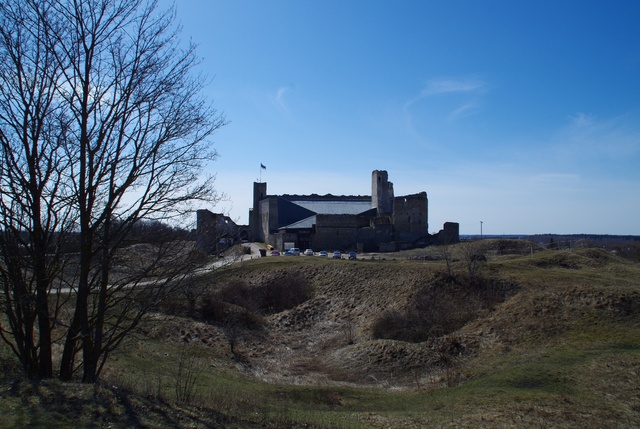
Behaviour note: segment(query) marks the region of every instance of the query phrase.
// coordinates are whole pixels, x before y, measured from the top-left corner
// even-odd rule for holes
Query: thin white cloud
[[[478,78],[457,79],[445,78],[443,79],[434,79],[427,82],[421,93],[421,96],[430,96],[443,94],[460,93],[478,93],[484,91],[486,88],[486,83]]]
[[[450,112],[446,116],[447,122],[454,122],[460,118],[470,116],[481,111],[481,104],[479,98],[482,93],[486,92],[488,86],[485,81],[477,78],[463,78],[459,79],[451,78],[439,78],[427,81],[422,89],[416,95],[405,102],[403,106],[403,112],[408,133],[417,138],[421,139],[420,133],[416,129],[413,109],[420,103],[426,100],[430,103],[444,103],[442,110]],[[453,108],[450,103],[454,104]]]
[[[285,96],[291,91],[292,87],[288,86],[282,86],[277,89],[276,94],[270,97],[272,102],[277,109],[288,116],[290,116],[290,110],[287,102]]]
[[[425,98],[438,95],[457,94],[467,94],[476,95],[485,91],[487,86],[483,80],[475,79],[434,79],[428,81],[418,95],[415,96],[408,100],[404,106],[406,112],[412,105]]]
[[[633,155],[638,156],[640,152],[640,127],[638,123],[638,118],[631,115],[623,115],[608,119],[600,119],[593,115],[583,113],[579,113],[569,118],[569,123],[557,136],[558,143],[563,147],[586,154],[590,153],[594,155],[615,158],[625,158]]]
[[[461,105],[452,111],[448,116],[448,121],[452,122],[462,117],[473,115],[475,113],[480,110],[480,103],[476,100],[472,100]]]

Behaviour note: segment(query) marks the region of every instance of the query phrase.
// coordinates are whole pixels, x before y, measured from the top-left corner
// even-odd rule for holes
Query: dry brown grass
[[[261,314],[261,329],[243,329],[235,333],[234,352],[229,347],[228,330],[199,320],[158,314],[143,327],[146,340],[135,341],[113,361],[108,374],[118,374],[113,380],[148,380],[146,394],[152,396],[162,375],[171,373],[178,347],[187,343],[208,369],[200,380],[206,388],[197,392],[202,405],[237,417],[258,413],[265,422],[297,421],[330,427],[640,427],[640,264],[628,262],[600,249],[581,249],[505,255],[505,243],[488,242],[489,258],[479,275],[510,287],[501,299],[481,308],[458,329],[433,334],[421,343],[372,338],[372,327],[377,317],[390,309],[402,311],[412,305],[420,291],[447,272],[445,263],[437,257],[418,259],[409,255],[386,255],[384,260],[333,261],[316,258],[261,258],[216,272],[200,279],[211,293],[239,281],[250,290],[291,274],[304,277],[314,291],[313,297],[291,308],[271,314]],[[462,260],[453,263],[454,274],[462,276],[467,272]],[[452,296],[461,301],[474,295],[461,289]],[[435,294],[430,305],[437,310],[439,295]]]

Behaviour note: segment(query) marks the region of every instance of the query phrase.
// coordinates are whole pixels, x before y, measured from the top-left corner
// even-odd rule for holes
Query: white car
[[[305,256],[313,256],[314,254],[313,250],[311,249],[306,249],[304,253]]]
[[[292,247],[294,248],[290,248],[289,251],[290,252],[295,256],[297,256],[301,254],[301,250],[298,248]]]

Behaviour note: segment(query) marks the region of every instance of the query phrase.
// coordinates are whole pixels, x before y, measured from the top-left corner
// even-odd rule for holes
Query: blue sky
[[[253,181],[266,181],[270,194],[298,194],[370,195],[371,170],[387,170],[397,196],[426,191],[429,199],[429,232],[436,233],[446,221],[459,222],[461,234],[479,234],[482,220],[484,234],[588,233],[640,235],[640,1],[582,1],[307,0],[178,0],[176,17],[183,28],[182,37],[199,44],[200,70],[212,78],[206,93],[231,122],[211,138],[220,156],[207,170],[217,175],[216,187],[230,199],[211,210],[226,211],[239,223],[247,223]]]

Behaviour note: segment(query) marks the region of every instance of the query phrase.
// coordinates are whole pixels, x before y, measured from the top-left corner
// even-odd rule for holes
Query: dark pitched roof
[[[359,200],[347,199],[346,197],[343,199],[337,199],[333,200],[325,199],[288,200],[293,203],[317,214],[350,214],[355,215],[371,209],[371,199],[365,200]]]
[[[311,229],[314,223],[315,225],[316,221],[316,216],[314,215],[291,224],[279,228],[280,230],[303,229]]]

